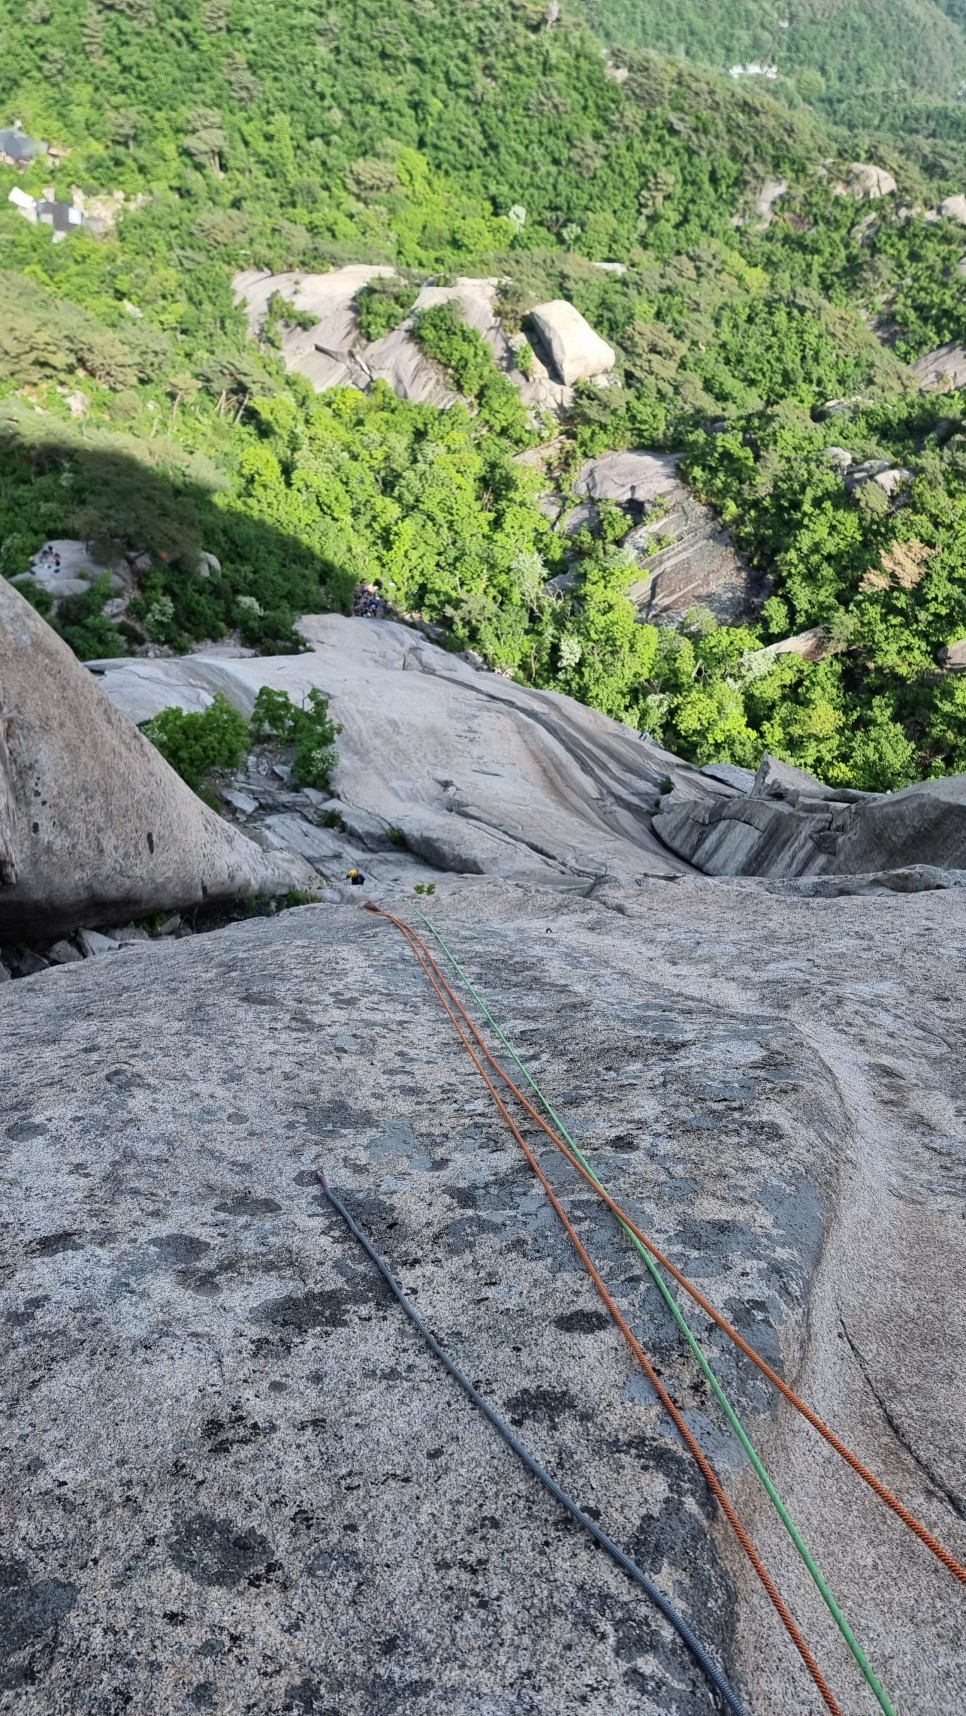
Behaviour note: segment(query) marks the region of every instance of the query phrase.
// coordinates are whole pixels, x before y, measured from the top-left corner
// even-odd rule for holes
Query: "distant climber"
[[[354,886],[362,886],[365,882],[365,877],[357,868],[351,868],[347,873],[346,879]]]

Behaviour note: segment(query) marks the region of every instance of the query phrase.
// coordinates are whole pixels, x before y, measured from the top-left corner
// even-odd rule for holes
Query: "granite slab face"
[[[146,942],[6,985],[0,997],[0,1077],[3,1081],[5,1482],[0,1510],[0,1710],[22,1716],[213,1713],[217,1716],[625,1716],[702,1716],[716,1707],[692,1663],[652,1608],[526,1474],[424,1349],[319,1190],[323,1167],[445,1345],[556,1476],[658,1578],[760,1716],[814,1711],[814,1694],[689,1462],[397,932],[351,907],[315,906],[182,941]],[[600,890],[594,899],[480,880],[470,889],[447,882],[428,908],[599,1171],[646,1229],[962,1558],[966,1553],[966,1479],[961,1431],[966,1369],[966,1180],[961,1007],[964,895],[789,899],[700,879]],[[961,1708],[966,1602],[954,1583],[700,1322],[701,1335],[899,1709],[952,1716]],[[539,1153],[615,1293],[717,1467],[850,1712],[870,1706],[635,1255],[581,1183],[542,1145]]]
[[[317,614],[299,622],[310,650],[298,655],[226,661],[199,655],[167,660],[123,660],[98,664],[105,692],[130,719],[142,721],[166,706],[205,707],[219,691],[249,716],[260,685],[274,686],[299,701],[313,688],[323,691],[342,730],[332,785],[347,825],[361,815],[398,829],[408,851],[433,870],[589,889],[604,880],[628,881],[643,875],[685,873],[691,866],[671,854],[650,830],[662,783],[671,778],[693,797],[728,792],[638,733],[565,696],[522,686],[433,645],[411,628],[392,622]]]
[[[709,875],[783,878],[870,875],[923,867],[959,872],[966,867],[966,775],[923,781],[895,793],[868,793],[828,787],[806,773],[766,756],[748,793],[698,800],[676,787],[663,798],[651,827],[668,849]]]

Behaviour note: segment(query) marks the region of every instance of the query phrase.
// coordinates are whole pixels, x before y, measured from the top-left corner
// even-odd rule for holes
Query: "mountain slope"
[[[810,0],[784,11],[760,0],[719,0],[715,6],[684,0],[583,0],[582,15],[615,47],[651,49],[678,55],[699,64],[727,70],[731,65],[773,63],[807,102],[833,101],[842,119],[869,97],[921,97],[933,102],[953,99],[966,74],[966,13],[961,0]],[[787,16],[789,28],[782,28],[779,21]]]
[[[839,783],[877,789],[963,765],[966,709],[954,683],[936,680],[937,653],[966,632],[960,401],[920,402],[908,363],[964,336],[963,226],[907,214],[963,186],[830,132],[761,91],[642,52],[610,65],[599,40],[566,20],[547,31],[544,9],[495,1],[425,0],[401,10],[387,0],[343,0],[321,16],[252,0],[233,12],[220,0],[125,0],[125,9],[43,0],[28,31],[0,0],[8,50],[0,63],[0,117],[58,145],[24,173],[0,166],[0,572],[20,577],[46,542],[69,538],[126,567],[120,615],[108,577],[57,607],[62,634],[86,657],[234,636],[271,653],[299,647],[291,625],[299,613],[349,608],[356,579],[378,583],[400,614],[419,614],[508,674],[567,693],[658,736],[687,757],[754,763],[765,746]],[[502,373],[458,323],[434,331],[433,358],[467,401],[450,412],[349,388],[319,398],[278,359],[297,307],[280,298],[252,339],[231,290],[238,271],[300,271],[369,258],[403,272],[378,317],[387,332],[426,279],[466,272],[499,277],[502,326],[525,339],[528,312],[551,299],[569,299],[617,353],[614,387],[580,389],[562,428],[526,417]],[[634,445],[688,454],[684,472],[730,527],[774,597],[746,626],[708,631],[706,614],[681,637],[635,623],[634,509],[604,506],[572,537],[548,518],[540,489],[554,488],[562,512],[585,459]],[[47,184],[127,202],[102,240],[79,231],[57,246],[4,200],[11,187],[41,195]],[[762,646],[815,626],[826,629],[835,649],[823,662],[759,660]],[[899,191],[864,209],[850,163],[870,158],[896,176]],[[861,471],[870,459],[891,469],[895,503],[876,481],[848,487],[828,455]],[[882,565],[907,534],[920,578],[901,586]],[[768,219],[757,207],[765,179],[786,184]]]

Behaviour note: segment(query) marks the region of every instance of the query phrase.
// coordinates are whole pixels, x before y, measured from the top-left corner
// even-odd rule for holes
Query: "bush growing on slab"
[[[293,775],[301,784],[324,791],[337,761],[337,753],[334,742],[342,728],[329,719],[328,701],[320,691],[312,688],[301,706],[295,704],[286,692],[263,686],[256,697],[252,719],[252,735],[256,740],[272,737],[282,743],[294,745]]]
[[[537,439],[530,430],[527,411],[513,385],[498,367],[489,348],[477,331],[462,321],[455,306],[448,301],[417,314],[412,333],[421,349],[450,373],[459,391],[476,402],[482,420],[490,430],[503,435],[511,445],[524,448]]]
[[[200,712],[187,712],[178,708],[167,708],[142,726],[141,730],[171,766],[194,791],[199,792],[206,778],[215,768],[237,768],[249,742],[249,727],[243,716],[235,710],[223,694],[218,692],[209,708]]]
[[[398,279],[377,277],[363,287],[356,298],[356,306],[361,334],[367,342],[377,341],[395,329],[410,312],[418,294],[418,288]]]
[[[108,574],[95,578],[87,591],[66,598],[61,602],[53,622],[62,637],[82,660],[118,657],[125,653],[124,644],[114,623],[103,611],[111,593],[111,581]],[[45,610],[35,600],[34,604],[42,614]],[[38,595],[50,593],[38,591]]]

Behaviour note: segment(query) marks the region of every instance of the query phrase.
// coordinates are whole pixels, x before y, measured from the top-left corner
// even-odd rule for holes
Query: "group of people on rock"
[[[378,619],[391,617],[391,605],[383,599],[375,586],[359,584],[356,588],[353,601],[353,616],[358,617],[368,617]]]
[[[61,570],[61,555],[55,551],[52,544],[46,544],[38,556],[36,563],[36,570],[47,573],[59,574]]]

